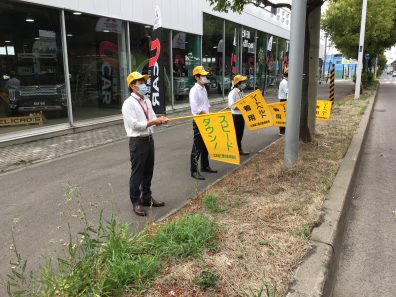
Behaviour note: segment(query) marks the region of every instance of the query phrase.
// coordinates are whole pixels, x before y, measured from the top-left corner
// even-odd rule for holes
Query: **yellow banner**
[[[316,119],[319,120],[324,121],[328,121],[330,118],[332,107],[332,102],[329,100],[319,100],[318,98],[316,108]]]
[[[222,112],[211,114],[194,116],[194,120],[198,127],[201,134],[210,157],[213,160],[239,165],[240,163],[240,158],[236,138],[236,136],[233,119],[231,112]]]
[[[286,125],[286,101],[282,102],[280,102],[268,104],[268,105],[270,108],[272,114],[273,120],[273,125],[276,126],[281,127],[285,127]]]
[[[268,127],[273,126],[273,121],[271,111],[262,95],[260,90],[256,90],[235,103],[235,106],[241,111],[244,118],[246,124],[249,130],[255,130]]]

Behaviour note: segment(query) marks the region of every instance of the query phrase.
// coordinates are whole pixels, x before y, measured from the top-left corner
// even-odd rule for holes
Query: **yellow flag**
[[[201,134],[210,157],[213,160],[240,165],[240,159],[233,119],[231,112],[221,112],[212,114],[194,116],[194,120],[198,127]]]
[[[273,121],[271,111],[262,95],[260,90],[256,90],[235,103],[235,106],[241,111],[246,124],[249,130],[255,130],[263,128],[273,126]]]
[[[273,119],[273,125],[276,126],[281,127],[285,127],[286,125],[286,101],[282,102],[280,102],[268,104],[269,108],[270,107]]]
[[[316,108],[316,119],[319,120],[324,121],[328,121],[330,118],[332,107],[332,102],[329,100],[319,100],[318,98]]]

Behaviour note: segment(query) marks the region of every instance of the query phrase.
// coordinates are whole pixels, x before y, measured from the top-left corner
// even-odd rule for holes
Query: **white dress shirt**
[[[208,96],[205,87],[198,84],[198,83],[194,83],[196,84],[191,88],[189,95],[189,99],[191,110],[192,115],[197,115],[201,113],[209,113],[209,110],[211,106],[209,102]]]
[[[132,93],[130,97],[125,100],[122,106],[122,111],[124,124],[126,132],[128,137],[145,136],[150,135],[154,133],[154,126],[147,127],[148,120],[147,119],[144,110],[146,110],[148,114],[150,120],[156,119],[156,115],[153,110],[151,102],[146,96],[143,100],[136,94]]]
[[[240,110],[236,107],[231,104],[233,104],[244,97],[245,96],[242,90],[241,90],[236,87],[234,87],[230,92],[228,96],[228,105],[230,106],[232,114],[237,114],[241,115],[242,114]]]
[[[281,82],[279,86],[278,99],[288,99],[288,82],[284,77]]]

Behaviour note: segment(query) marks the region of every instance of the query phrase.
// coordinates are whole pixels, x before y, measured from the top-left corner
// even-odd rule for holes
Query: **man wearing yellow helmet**
[[[146,84],[149,75],[143,75],[138,72],[131,72],[127,78],[127,83],[132,95],[125,100],[122,107],[122,111],[125,129],[129,140],[129,144],[131,167],[131,175],[129,184],[130,188],[130,199],[132,203],[135,214],[141,216],[146,216],[146,212],[142,206],[160,207],[166,204],[163,202],[159,202],[153,199],[151,191],[151,182],[153,174],[154,164],[154,154],[153,127],[166,123],[168,119],[164,117],[157,117],[153,110],[151,102],[146,96],[148,92],[148,88]]]
[[[236,75],[233,80],[233,87],[228,96],[228,105],[231,106],[231,110],[233,118],[235,129],[238,147],[240,155],[249,155],[249,152],[245,152],[242,148],[242,144],[241,143],[243,136],[245,124],[241,111],[236,107],[233,104],[244,97],[243,91],[246,87],[247,77],[240,75]]]
[[[195,115],[202,114],[206,114],[210,112],[210,105],[205,85],[208,82],[206,77],[209,73],[201,66],[196,66],[193,70],[193,76],[196,83],[191,89],[189,95],[189,100],[192,114]],[[200,157],[201,161],[201,172],[217,173],[217,170],[213,170],[209,165],[208,151],[203,140],[195,121],[193,121],[194,140],[191,155],[191,176],[196,179],[201,180],[205,180],[205,177],[201,175],[198,166],[198,161]]]

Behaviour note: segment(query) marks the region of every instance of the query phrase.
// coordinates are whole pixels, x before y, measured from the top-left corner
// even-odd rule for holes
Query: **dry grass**
[[[290,169],[283,168],[283,140],[255,156],[252,160],[207,191],[216,196],[220,206],[228,206],[228,211],[213,213],[202,205],[202,198],[206,193],[196,199],[180,213],[198,211],[215,218],[223,230],[216,252],[208,252],[201,261],[193,261],[171,265],[164,276],[147,292],[145,296],[254,296],[264,283],[276,288],[280,296],[285,294],[295,269],[310,248],[309,234],[314,226],[320,222],[321,209],[326,195],[333,181],[361,117],[359,112],[366,101],[345,100],[342,105],[334,107],[331,119],[328,123],[318,123],[314,142],[300,145],[300,161]],[[212,271],[220,277],[214,289],[202,290],[197,284],[197,277],[205,269]]]

